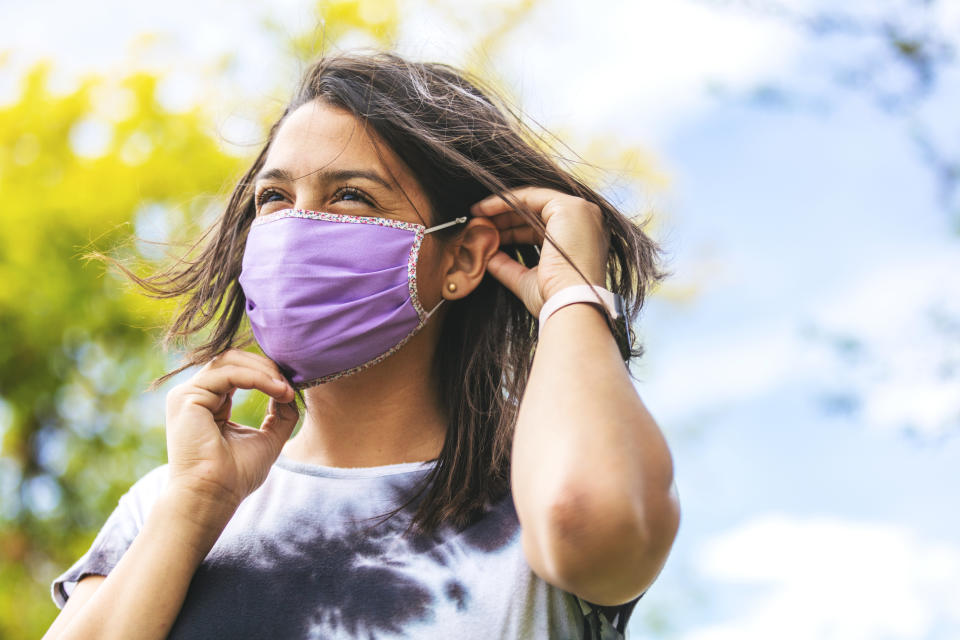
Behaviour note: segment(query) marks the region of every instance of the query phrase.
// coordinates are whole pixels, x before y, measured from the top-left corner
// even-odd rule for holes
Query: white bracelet
[[[540,334],[548,317],[561,308],[571,304],[584,302],[605,307],[612,320],[618,319],[618,311],[615,301],[615,294],[607,289],[598,286],[586,285],[574,285],[560,290],[552,295],[542,306],[539,316],[539,330]],[[596,299],[599,294],[600,300]]]

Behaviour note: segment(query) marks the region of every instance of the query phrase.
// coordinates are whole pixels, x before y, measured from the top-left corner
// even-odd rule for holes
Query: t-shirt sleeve
[[[117,505],[102,526],[88,550],[66,571],[54,579],[51,585],[51,595],[58,609],[62,609],[79,580],[88,575],[107,575],[117,564],[143,526],[147,513],[164,486],[167,475],[167,464],[163,464],[149,471],[132,485],[120,498]]]

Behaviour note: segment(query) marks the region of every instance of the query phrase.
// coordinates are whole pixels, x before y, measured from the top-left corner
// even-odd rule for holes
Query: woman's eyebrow
[[[356,178],[363,178],[377,183],[389,190],[394,190],[393,186],[386,180],[374,171],[355,169],[341,169],[339,170],[313,172],[307,175],[319,181],[332,182],[343,181]],[[292,182],[298,179],[289,170],[282,168],[272,168],[264,170],[257,174],[255,181],[276,180],[284,182]]]

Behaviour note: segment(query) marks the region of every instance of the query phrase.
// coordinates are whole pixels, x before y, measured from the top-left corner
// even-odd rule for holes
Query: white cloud
[[[734,589],[739,585],[756,586],[748,605],[716,622],[704,625],[683,634],[683,640],[809,639],[814,638],[853,640],[924,638],[935,628],[960,629],[960,548],[955,544],[919,539],[911,530],[898,525],[866,523],[827,517],[804,519],[775,514],[755,517],[740,527],[706,542],[699,551],[699,565],[705,577],[720,584],[718,588]]]
[[[751,399],[789,384],[805,393],[840,391],[852,393],[859,398],[864,420],[871,427],[894,430],[908,426],[932,436],[955,427],[960,419],[960,371],[950,371],[960,367],[960,341],[957,334],[936,329],[932,314],[937,313],[960,327],[960,255],[954,246],[932,244],[891,257],[884,266],[838,278],[816,298],[800,302],[800,310],[782,314],[777,321],[754,322],[731,331],[686,331],[682,341],[661,348],[655,335],[648,338],[654,360],[642,388],[659,416],[669,421]],[[863,357],[857,362],[839,362],[828,343],[805,337],[799,329],[809,323],[828,335],[849,336],[861,341]],[[753,282],[749,273],[740,278],[718,283],[732,292]]]
[[[624,65],[591,64],[590,83],[613,90],[601,94],[608,110],[615,104],[627,105],[634,117],[647,120],[649,129],[655,130],[687,118],[711,104],[704,91],[709,82],[719,82],[732,89],[748,87],[792,62],[801,45],[801,38],[790,28],[748,13],[731,11],[707,3],[684,0],[662,0],[654,2],[623,2],[619,10],[605,19],[608,32],[603,34],[604,40],[614,33]],[[579,105],[586,108],[597,99],[591,92],[579,92]],[[586,3],[576,4],[596,17],[595,8]],[[590,16],[584,15],[582,24],[589,24]]]
[[[960,257],[955,244],[931,242],[919,249],[888,257],[869,271],[858,275],[842,289],[829,291],[813,310],[812,316],[819,323],[840,330],[855,331],[866,340],[886,341],[902,337],[917,326],[918,314],[938,303],[960,314]]]
[[[936,380],[935,371],[931,371],[916,380],[897,375],[894,380],[866,388],[864,408],[866,423],[883,428],[894,428],[909,427],[928,435],[936,435],[960,425],[960,385],[957,378],[946,380]]]
[[[609,1],[599,5],[571,0],[540,0],[532,14],[519,20],[501,48],[485,53],[497,55],[490,72],[507,74],[534,115],[543,123],[595,130],[598,123],[621,133],[628,124],[634,136],[651,142],[711,105],[704,89],[709,81],[718,81],[733,89],[749,86],[795,60],[803,41],[795,30],[750,11],[735,11],[692,0]],[[239,57],[238,79],[249,79],[254,92],[286,71],[280,68],[287,52],[274,50],[278,41],[263,36],[260,20],[266,13],[251,3],[234,4],[220,0],[198,4],[180,0],[144,7],[108,0],[103,12],[110,20],[88,21],[79,5],[59,0],[1,7],[0,19],[19,27],[6,46],[22,61],[50,55],[72,75],[91,70],[116,70],[132,64],[203,71],[228,52]],[[423,0],[401,2],[403,20],[399,48],[415,57],[434,58],[460,65],[481,36],[495,31],[517,1],[433,3]],[[285,0],[271,4],[269,16],[290,35],[316,27],[310,1]],[[131,44],[146,31],[162,35],[153,45],[160,57]],[[174,92],[176,101],[205,99],[188,87]],[[64,18],[52,26],[46,18],[51,11]],[[185,12],[195,16],[190,22],[178,20]],[[163,37],[173,39],[162,47]]]
[[[793,62],[802,44],[802,37],[794,29],[751,12],[733,11],[692,0],[605,1],[601,4],[571,0],[542,0],[503,42],[503,49],[481,52],[493,58],[487,62],[494,73],[505,74],[530,113],[549,128],[560,126],[594,131],[599,127],[623,135],[626,125],[635,139],[658,140],[712,104],[704,89],[714,80],[734,89],[746,87]],[[419,2],[405,23],[402,48],[421,57],[436,57],[456,63],[466,57],[465,45],[474,45],[479,35],[490,32],[501,20],[506,10],[485,1],[456,3],[456,18],[450,19],[443,12]],[[501,5],[516,6],[517,2],[506,2]]]
[[[774,389],[788,379],[814,367],[811,357],[817,355],[803,349],[791,327],[754,325],[730,334],[703,333],[686,336],[683,342],[669,351],[656,354],[657,364],[646,382],[641,385],[643,394],[651,397],[658,416],[667,420],[684,418],[693,413],[737,403]]]
[[[955,246],[936,247],[932,245],[921,255],[905,256],[861,276],[855,283],[826,297],[811,314],[816,324],[830,332],[854,336],[863,343],[861,362],[841,372],[838,381],[856,392],[862,399],[867,424],[881,428],[901,428],[907,425],[927,434],[937,434],[960,425],[960,333],[957,328],[949,329],[946,325],[960,326],[960,257]]]

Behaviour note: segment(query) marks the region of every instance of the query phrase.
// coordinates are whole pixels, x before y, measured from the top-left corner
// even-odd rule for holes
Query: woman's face
[[[431,226],[432,214],[428,200],[413,174],[388,146],[366,130],[351,113],[313,100],[290,113],[277,131],[255,185],[255,199],[258,216],[290,208],[294,208],[348,215],[382,217]],[[441,298],[440,247],[432,234],[426,234],[421,248],[418,269],[418,287],[422,305],[431,309]]]

